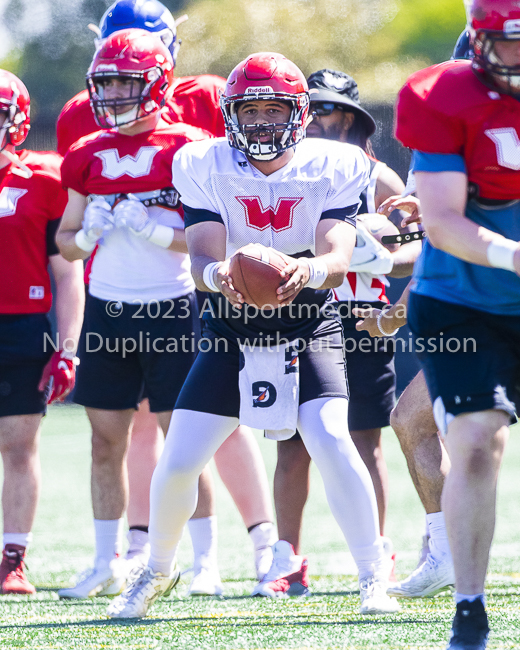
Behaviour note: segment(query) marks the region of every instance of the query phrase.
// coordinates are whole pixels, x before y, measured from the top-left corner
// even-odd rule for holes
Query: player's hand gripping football
[[[45,366],[38,387],[39,391],[48,390],[47,403],[50,404],[55,401],[63,401],[73,388],[75,383],[75,366],[79,362],[72,352],[62,350],[54,352],[51,358]]]
[[[293,258],[277,251],[286,261],[287,265],[281,272],[282,277],[288,278],[286,282],[277,289],[278,299],[282,307],[287,306],[295,299],[298,294],[305,286],[309,280],[310,274],[309,265],[306,258]]]
[[[110,230],[114,227],[113,217],[111,207],[106,200],[101,197],[97,197],[88,204],[84,212],[84,216],[82,226],[85,236],[89,243],[94,244],[102,237],[104,233]]]
[[[216,285],[227,300],[235,307],[241,308],[245,301],[243,296],[234,289],[231,276],[229,275],[230,261],[230,257],[222,262],[220,264],[215,273],[215,283]]]

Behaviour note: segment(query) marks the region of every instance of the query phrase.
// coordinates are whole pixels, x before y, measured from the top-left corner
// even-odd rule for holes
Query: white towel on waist
[[[295,434],[297,421],[299,401],[299,367],[297,351],[292,343],[277,346],[254,348],[241,346],[244,362],[243,366],[239,373],[240,405],[240,423],[251,427],[265,430],[266,437],[276,440],[287,440]]]

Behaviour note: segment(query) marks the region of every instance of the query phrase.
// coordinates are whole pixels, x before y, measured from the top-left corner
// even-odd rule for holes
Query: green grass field
[[[371,649],[444,648],[453,615],[452,599],[448,596],[414,602],[402,601],[402,610],[397,616],[359,617],[359,598],[353,561],[328,508],[319,476],[314,468],[311,497],[305,512],[303,550],[308,555],[313,597],[304,599],[268,600],[247,597],[254,584],[252,550],[246,530],[225,488],[218,482],[219,562],[225,589],[225,598],[184,599],[189,573],[171,598],[157,603],[148,618],[137,623],[109,621],[105,614],[108,598],[74,602],[61,602],[56,589],[67,584],[70,576],[89,565],[93,556],[93,532],[89,491],[90,452],[89,427],[82,408],[68,406],[51,408],[44,424],[42,442],[43,490],[28,561],[30,577],[39,590],[35,597],[0,597],[0,648],[63,649],[142,648],[165,649],[328,648]],[[492,629],[489,648],[520,648],[520,533],[519,508],[520,429],[513,431],[501,477],[497,526],[488,583],[488,607]],[[387,530],[397,551],[397,574],[403,576],[415,567],[425,520],[393,431],[384,431],[384,446],[390,474],[390,502]],[[260,440],[270,477],[274,471],[276,444]],[[180,551],[181,567],[189,568],[191,555],[189,539],[183,538]]]

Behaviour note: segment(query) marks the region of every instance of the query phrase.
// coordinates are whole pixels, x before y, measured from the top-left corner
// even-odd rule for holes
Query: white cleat
[[[76,585],[74,587],[61,589],[58,592],[58,596],[63,599],[85,599],[89,597],[104,596],[114,596],[120,594],[125,586],[126,580],[126,567],[124,562],[120,558],[116,558],[107,565],[99,565],[84,572],[78,576]]]
[[[198,569],[194,569],[194,574],[188,590],[188,596],[220,596],[223,592],[223,586],[221,582],[219,572],[217,568],[213,568],[199,567]]]
[[[406,598],[415,598],[432,596],[444,590],[453,588],[455,581],[454,569],[452,559],[445,555],[440,561],[435,559],[429,552],[425,562],[421,565],[406,579],[390,586],[387,591],[388,595]]]
[[[178,582],[180,578],[180,572],[176,565],[170,576],[158,572],[154,573],[148,565],[142,569],[140,573],[135,575],[135,579],[111,604],[107,610],[107,615],[111,618],[140,618],[145,616],[156,599],[162,596],[167,597]]]
[[[255,549],[254,553],[255,559],[255,565],[256,573],[258,581],[262,581],[267,574],[273,562],[273,551],[271,546],[264,547]]]
[[[396,613],[400,608],[399,604],[395,598],[390,598],[386,592],[387,584],[386,580],[380,580],[374,576],[370,576],[359,581],[360,593],[361,600],[360,613],[363,615],[383,614]]]

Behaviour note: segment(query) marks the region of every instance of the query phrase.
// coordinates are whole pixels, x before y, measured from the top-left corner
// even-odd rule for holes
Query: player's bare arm
[[[62,255],[67,261],[71,262],[88,258],[91,253],[78,247],[75,240],[76,235],[82,228],[82,222],[85,209],[87,205],[87,197],[82,195],[74,190],[70,189],[68,191],[69,199],[58,231],[56,237],[56,241]]]
[[[191,258],[191,271],[197,288],[202,291],[220,291],[229,301],[234,306],[241,306],[244,302],[242,295],[234,290],[229,272],[229,259],[225,260],[226,248],[226,231],[224,225],[216,222],[203,222],[191,226],[186,229],[186,238],[188,250]],[[207,277],[210,272],[211,280]]]
[[[68,339],[75,342],[74,350],[76,349],[82,324],[85,300],[85,294],[83,278],[83,266],[80,260],[69,262],[60,255],[52,255],[49,260],[56,284],[56,290],[55,299],[60,343]]]
[[[370,336],[377,338],[395,333],[398,329],[406,324],[407,320],[407,308],[410,289],[413,281],[411,280],[404,290],[401,296],[392,307],[387,310],[381,310],[373,308],[364,309],[355,307],[352,311],[355,316],[364,319],[356,324],[356,329],[359,330],[367,331]]]
[[[421,242],[412,242],[402,246],[395,252],[392,255],[394,263],[392,270],[388,275],[391,277],[400,278],[410,276],[413,270],[413,266],[421,251]],[[402,193],[405,187],[403,182],[396,172],[388,167],[383,167],[377,179],[375,201],[378,212],[381,205],[391,197]],[[418,228],[413,222],[403,224],[405,215],[397,205],[391,212],[386,215],[399,230],[403,234],[411,232],[415,232]]]
[[[465,216],[468,176],[461,172],[416,172],[417,192],[422,205],[424,226],[431,244],[435,247],[465,261],[487,267],[507,268],[501,265],[511,255],[515,273],[520,274],[520,245],[490,230],[476,224]]]

